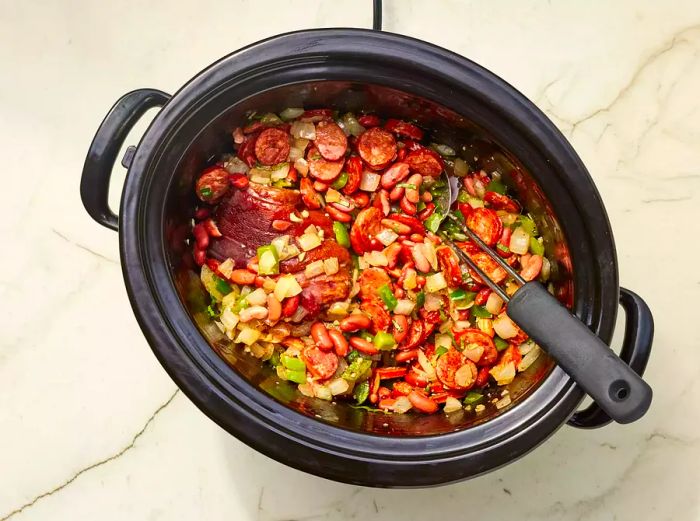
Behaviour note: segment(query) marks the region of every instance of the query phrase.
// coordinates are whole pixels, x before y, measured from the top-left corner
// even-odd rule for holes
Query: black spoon
[[[459,179],[442,174],[449,189],[445,197],[436,201],[441,223],[447,217],[468,237],[505,270],[521,287],[510,297],[495,283],[459,248],[443,233],[439,235],[455,252],[462,262],[466,263],[489,287],[507,303],[507,315],[523,330],[559,363],[561,367],[581,386],[612,419],[619,423],[630,423],[642,417],[649,408],[652,398],[652,388],[615,354],[606,344],[554,297],[538,282],[527,282],[509,265],[466,226],[452,215],[449,211],[457,197],[459,189]]]

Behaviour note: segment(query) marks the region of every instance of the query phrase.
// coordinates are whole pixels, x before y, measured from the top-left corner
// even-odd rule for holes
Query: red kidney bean
[[[335,207],[330,205],[326,205],[326,211],[332,219],[344,223],[348,223],[352,221],[352,216],[348,213],[339,210]]]
[[[387,218],[381,220],[382,225],[390,229],[396,233],[400,235],[409,235],[412,231],[410,226],[404,224],[392,219],[385,219]]]
[[[352,201],[348,201],[348,204],[346,205],[334,202],[333,203],[329,203],[329,205],[333,207],[337,210],[341,211],[345,213],[352,213],[356,208],[356,206]]]
[[[396,287],[395,291],[394,289],[394,294],[397,299],[403,299],[405,296],[405,291],[404,289],[400,287]],[[400,276],[400,271],[399,274]]]
[[[394,315],[393,320],[395,323],[393,334],[395,341],[399,344],[404,340],[407,335],[409,331],[409,327],[408,318],[403,315]]]
[[[381,177],[381,186],[386,189],[390,189],[409,175],[410,171],[408,164],[401,162],[397,162],[390,166]]]
[[[418,349],[411,349],[413,350],[402,351],[398,352],[395,357],[395,360],[397,363],[401,363],[412,360],[417,359],[418,355]]]
[[[286,298],[283,303],[282,310],[282,316],[287,318],[293,316],[296,312],[298,308],[300,302],[300,298],[297,294],[296,296]]]
[[[330,337],[333,342],[336,355],[343,357],[347,355],[349,351],[349,346],[348,342],[340,331],[336,329],[329,329],[328,333]]]
[[[375,127],[380,125],[380,120],[378,116],[373,114],[365,114],[358,117],[358,121],[363,127],[368,128]]]
[[[487,288],[483,288],[485,289],[480,290],[475,297],[474,302],[477,305],[481,306],[485,305],[486,302],[491,293],[491,289]]]
[[[303,178],[300,182],[300,192],[304,203],[309,209],[314,210],[321,208],[321,198],[317,191],[314,189],[314,185],[309,178]]]
[[[280,319],[282,313],[282,309],[281,304],[277,298],[272,293],[267,296],[267,302],[268,312],[267,319],[270,324],[274,324],[276,322]]]
[[[382,189],[375,193],[374,206],[377,207],[382,212],[384,216],[388,215],[391,209],[388,193],[386,189]]]
[[[419,234],[414,233],[408,238],[412,239],[410,240],[417,243],[421,243],[424,242],[424,238],[423,236]]]
[[[422,375],[420,375],[414,371],[409,371],[404,378],[406,382],[416,387],[425,387],[428,383],[427,379]],[[419,356],[416,349],[416,357]]]
[[[195,247],[193,254],[194,259],[196,264],[199,266],[205,265],[204,264],[206,260],[206,251],[204,250],[199,249]]]
[[[386,387],[382,386],[378,388],[377,395],[380,401],[388,398],[391,396],[391,391]]]
[[[405,189],[406,188],[398,186],[394,186],[396,187],[392,188],[389,194],[389,199],[394,202],[399,201],[404,195]]]
[[[410,215],[415,215],[417,211],[417,209],[416,205],[412,203],[407,199],[405,195],[404,195],[399,204],[401,209],[406,213]]]
[[[209,236],[219,238],[223,236],[215,222],[212,219],[208,219],[202,222]]]
[[[409,400],[413,406],[417,410],[428,414],[432,414],[438,410],[438,404],[433,400],[422,393],[414,390],[408,396]]]
[[[246,269],[234,269],[229,277],[232,282],[237,284],[244,285],[249,285],[254,283],[257,275],[254,273]]]
[[[359,330],[368,328],[371,324],[371,320],[368,316],[361,314],[356,313],[348,316],[341,320],[339,326],[342,332],[355,332]]]
[[[334,343],[325,325],[321,322],[315,322],[311,327],[310,331],[313,339],[316,343],[317,347],[325,351],[331,351],[334,347]]]
[[[197,223],[193,228],[192,232],[198,249],[202,250],[206,250],[209,245],[209,235],[206,229],[202,223]]]
[[[425,191],[422,195],[421,197],[423,201],[427,203],[432,201],[433,199],[432,193],[428,191]]]
[[[197,220],[203,220],[207,218],[210,214],[211,212],[210,208],[204,207],[200,207],[195,211],[194,218]]]
[[[378,354],[379,350],[373,343],[366,340],[360,337],[350,337],[350,344],[356,349],[362,353],[370,355]]]
[[[353,201],[354,201],[358,208],[362,208],[366,207],[369,203],[370,199],[368,194],[365,192],[359,192],[361,193],[354,194],[352,197]]]
[[[424,221],[434,213],[436,207],[434,203],[430,202],[432,203],[427,203],[425,208],[419,212],[417,216],[419,220]]]
[[[406,188],[405,195],[409,202],[416,204],[420,201],[420,195],[419,190],[423,180],[423,176],[420,174],[414,174],[407,178],[406,184],[414,185],[417,188]]]

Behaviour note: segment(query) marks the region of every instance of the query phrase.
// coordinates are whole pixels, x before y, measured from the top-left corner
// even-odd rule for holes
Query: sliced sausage
[[[333,120],[322,120],[316,126],[316,138],[314,142],[320,153],[323,158],[330,161],[337,161],[345,155],[348,144],[347,137],[339,126]]]
[[[378,289],[386,284],[391,288],[391,280],[386,271],[380,268],[369,268],[362,271],[358,279],[359,289],[359,296],[361,300],[368,300],[379,299]]]
[[[397,119],[390,119],[385,122],[384,128],[389,131],[394,133],[399,136],[403,136],[416,141],[421,141],[423,138],[423,131],[413,124]]]
[[[501,283],[506,279],[507,275],[506,271],[501,267],[487,254],[482,252],[472,254],[466,253],[484,273],[493,281],[497,284]],[[484,283],[478,275],[470,268],[469,269],[470,273],[475,281],[480,284]]]
[[[371,250],[371,241],[382,228],[381,220],[384,217],[382,211],[374,207],[369,207],[359,212],[352,226],[350,234],[350,238],[352,246],[356,254],[361,255],[366,251]]]
[[[459,332],[455,332],[455,340],[458,345],[467,348],[470,344],[474,344],[484,349],[480,359],[478,360],[477,365],[482,366],[489,366],[494,364],[498,357],[498,352],[495,347],[494,341],[489,335],[478,329],[471,328]]]
[[[255,154],[259,162],[268,166],[277,164],[286,160],[289,154],[290,148],[289,139],[289,135],[283,131],[276,128],[267,128],[260,133],[255,143]]]
[[[520,206],[516,201],[507,196],[491,191],[487,191],[484,196],[484,201],[490,205],[493,208],[497,210],[501,210],[512,213],[520,213]]]
[[[314,178],[325,183],[329,183],[336,179],[340,174],[344,165],[344,159],[333,161],[325,160],[316,147],[311,147],[307,155],[307,159],[309,167],[309,175]]]
[[[209,203],[216,203],[228,192],[230,185],[230,174],[222,167],[215,166],[206,170],[201,174],[196,183],[196,195],[203,201]]]
[[[485,243],[491,247],[497,243],[502,234],[503,228],[503,224],[495,211],[487,208],[477,208],[466,217],[466,225]]]
[[[424,176],[436,177],[440,175],[445,167],[441,157],[435,152],[426,148],[421,148],[408,153],[404,160],[409,166],[413,172],[418,173]]]
[[[311,347],[302,352],[302,356],[307,366],[307,368],[311,374],[320,379],[324,380],[332,376],[335,372],[338,366],[338,356],[332,351],[326,352],[316,347]]]
[[[455,349],[450,349],[438,358],[436,364],[436,373],[438,378],[442,383],[445,386],[452,389],[459,388],[455,381],[455,375],[462,365],[464,365],[466,361],[466,357],[460,352]]]
[[[374,334],[380,331],[387,331],[391,323],[391,316],[380,302],[376,300],[364,300],[360,306],[360,309],[370,317],[372,321],[372,325],[370,327],[370,331]]]
[[[369,165],[376,168],[384,166],[394,159],[397,152],[397,146],[395,138],[390,132],[378,127],[374,127],[367,130],[359,136],[357,146],[360,157]]]

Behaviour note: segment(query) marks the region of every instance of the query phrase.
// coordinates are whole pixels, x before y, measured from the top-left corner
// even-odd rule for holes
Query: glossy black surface
[[[334,29],[290,33],[252,45],[217,62],[176,93],[157,116],[142,139],[130,167],[120,209],[120,244],[125,281],[136,316],[157,357],[184,392],[213,420],[240,439],[269,456],[300,469],[337,480],[373,486],[425,486],[472,477],[517,459],[547,438],[569,418],[584,395],[561,369],[555,367],[535,390],[526,386],[518,403],[482,424],[464,417],[453,424],[442,414],[413,421],[323,404],[296,402],[293,396],[272,397],[255,387],[267,378],[243,357],[218,351],[236,366],[236,372],[213,350],[191,318],[196,318],[196,293],[188,295],[188,258],[184,242],[193,205],[192,182],[197,172],[230,145],[228,134],[248,109],[279,110],[288,106],[332,105],[338,108],[373,108],[396,117],[416,118],[426,127],[436,129],[436,139],[455,145],[467,140],[481,155],[490,152],[492,167],[515,169],[509,180],[544,227],[548,255],[555,261],[560,300],[573,301],[575,313],[605,341],[610,340],[617,310],[618,288],[614,243],[603,205],[584,166],[564,138],[538,109],[506,83],[466,59],[426,43],[395,35],[359,30]],[[199,321],[206,336],[213,325]],[[283,402],[298,406],[300,412],[286,406]],[[377,435],[389,431],[405,435]],[[309,415],[321,413],[323,421]]]

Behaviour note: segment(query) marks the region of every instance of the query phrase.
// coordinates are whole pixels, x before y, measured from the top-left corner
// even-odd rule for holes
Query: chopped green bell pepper
[[[303,371],[297,371],[287,370],[285,373],[286,379],[293,382],[298,384],[302,384],[306,383],[306,374],[305,370]]]
[[[482,306],[475,305],[471,308],[472,310],[472,315],[478,318],[490,318],[493,316],[492,315],[486,308]]]
[[[344,224],[338,221],[334,221],[333,225],[333,229],[335,234],[336,240],[342,247],[349,248],[351,245],[349,235],[347,229]]]
[[[471,405],[476,404],[483,400],[484,396],[478,392],[470,391],[466,396],[462,402],[466,405]]]
[[[285,368],[291,371],[305,371],[306,367],[304,362],[298,358],[293,357],[283,353],[281,356],[281,361]]]
[[[363,381],[356,386],[353,392],[353,396],[355,399],[357,404],[360,405],[366,401],[369,395],[369,384],[367,381]]]
[[[340,377],[348,381],[357,381],[363,378],[371,368],[372,364],[372,360],[357,356],[348,366]]]
[[[439,227],[443,218],[442,214],[438,213],[439,212],[435,212],[427,218],[424,222],[425,228],[434,233],[438,232]]]
[[[506,191],[506,187],[501,181],[493,180],[487,184],[486,190],[498,193],[502,195],[505,195]]]
[[[529,249],[532,254],[543,256],[544,254],[544,245],[535,238],[536,237],[531,236],[529,242]]]
[[[439,346],[435,351],[435,353],[437,357],[438,358],[447,352],[449,350],[445,347],[443,346]]]
[[[534,236],[538,235],[537,231],[537,227],[534,221],[529,217],[524,215],[520,215],[517,217],[517,221],[530,236]]]
[[[379,331],[375,336],[373,340],[374,345],[380,350],[389,350],[395,346],[396,342],[392,334],[383,331]]]
[[[392,311],[397,307],[398,301],[394,295],[390,287],[386,283],[377,289],[380,297],[389,310]]]
[[[335,189],[338,190],[342,189],[347,183],[349,179],[349,176],[347,172],[342,172],[337,179],[333,182],[331,186]]]
[[[507,341],[498,336],[494,336],[494,342],[495,346],[498,351],[502,351],[508,348],[509,344]]]
[[[425,302],[425,293],[421,290],[416,296],[416,305],[415,309],[417,310],[423,307],[423,306]]]

